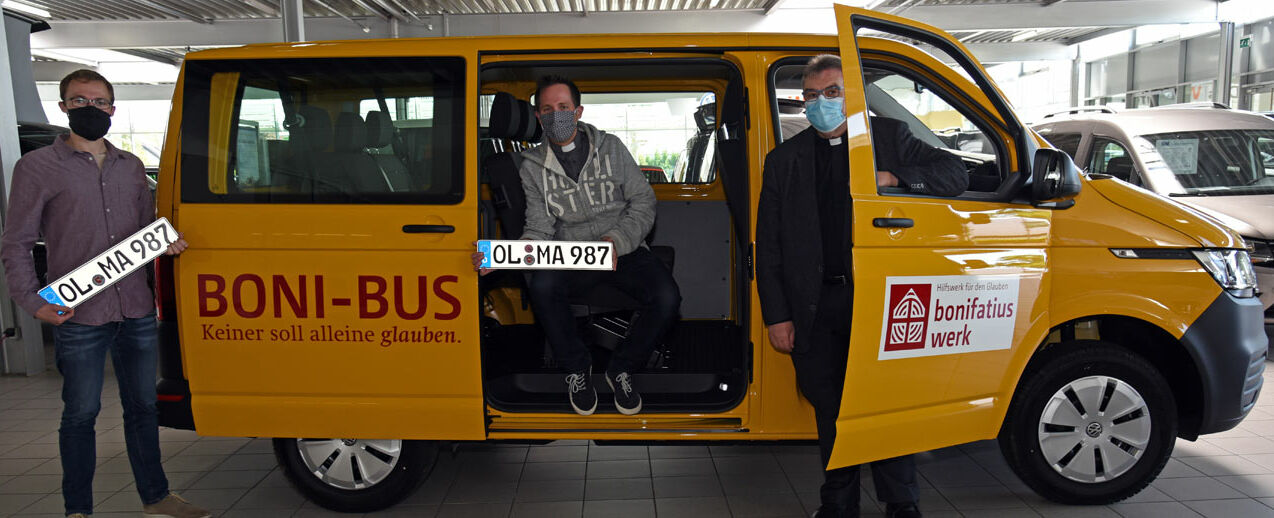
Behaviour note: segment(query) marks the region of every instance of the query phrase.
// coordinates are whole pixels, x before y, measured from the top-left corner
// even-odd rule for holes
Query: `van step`
[[[734,407],[744,397],[746,390],[745,376],[741,373],[681,373],[651,372],[634,374],[634,385],[643,398],[643,413],[722,412]],[[523,372],[488,379],[485,388],[486,399],[491,406],[500,411],[517,413],[538,412],[574,414],[566,398],[565,372]],[[598,413],[614,413],[612,391],[601,375],[595,373],[593,381],[600,398]]]
[[[637,373],[633,375],[634,386],[641,394],[653,394],[668,393],[689,394],[702,393],[720,389],[720,375],[713,373],[659,373]],[[565,380],[566,373],[520,373],[509,376],[515,389],[530,393],[563,393],[566,385]],[[601,373],[594,373],[593,384],[599,393],[613,393],[608,385]]]

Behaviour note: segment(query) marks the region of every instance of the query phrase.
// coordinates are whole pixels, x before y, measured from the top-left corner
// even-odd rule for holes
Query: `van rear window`
[[[462,201],[464,189],[464,59],[448,58],[376,58],[269,60],[192,61],[187,64],[183,102],[181,183],[183,202],[292,203],[453,204]]]

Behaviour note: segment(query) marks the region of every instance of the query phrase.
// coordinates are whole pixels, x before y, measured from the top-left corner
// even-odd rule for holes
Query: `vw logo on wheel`
[[[1086,433],[1089,437],[1096,438],[1100,436],[1103,430],[1101,423],[1093,422],[1088,425],[1086,429]]]

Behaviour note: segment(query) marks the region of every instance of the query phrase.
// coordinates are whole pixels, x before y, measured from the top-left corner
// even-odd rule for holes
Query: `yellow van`
[[[158,206],[192,244],[186,254],[157,262],[156,287],[162,330],[161,423],[207,435],[273,437],[281,466],[306,497],[333,510],[366,511],[393,505],[429,473],[439,440],[773,441],[815,439],[813,412],[798,394],[790,360],[768,345],[753,279],[753,230],[764,156],[804,126],[799,95],[802,65],[813,55],[838,52],[845,64],[853,199],[854,327],[832,468],[996,437],[1022,480],[1048,498],[1067,503],[1108,503],[1137,493],[1162,470],[1176,441],[1235,427],[1260,393],[1267,344],[1249,260],[1238,235],[1199,212],[1111,178],[1080,176],[1068,157],[1028,130],[967,49],[939,29],[889,15],[837,5],[839,35],[711,34],[492,37],[274,44],[195,52],[187,57],[176,89],[159,179]],[[536,78],[549,73],[572,77],[583,91],[584,119],[621,137],[645,167],[659,201],[651,247],[670,265],[682,293],[681,317],[640,376],[645,412],[575,415],[516,275],[476,276],[469,259],[475,239],[517,236],[516,152],[540,141],[529,103]],[[868,114],[905,121],[918,137],[962,158],[970,175],[970,191],[949,199],[875,187]],[[612,292],[583,294],[574,307],[599,356],[626,330],[631,302]]]

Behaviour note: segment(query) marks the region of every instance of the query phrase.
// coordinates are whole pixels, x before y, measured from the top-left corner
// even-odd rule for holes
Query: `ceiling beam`
[[[1124,31],[1132,27],[1111,27],[1065,40],[1062,42],[1068,45],[1074,45],[1112,34]]]
[[[559,13],[475,15],[449,15],[449,33],[454,36],[534,34],[660,33],[699,32],[710,26],[714,32],[770,32],[834,34],[837,28],[831,9],[780,8],[765,16],[758,16],[760,10],[649,12],[625,13],[588,11],[588,24],[581,24],[578,16],[563,16]],[[1118,30],[1142,24],[1196,22],[1214,23],[1215,5],[1209,0],[1122,0],[1110,1],[1066,2],[1051,6],[1044,17],[1038,3],[955,6],[920,4],[909,9],[905,16],[951,31],[975,31],[1031,28],[1043,30],[1060,27],[1090,27],[1103,23]],[[52,29],[30,35],[33,48],[98,48],[220,46],[283,41],[282,26],[277,19],[252,19],[248,20],[219,20],[215,26],[184,21],[57,22]],[[371,31],[365,33],[341,19],[332,16],[305,18],[307,41],[390,37],[389,23],[373,17],[362,20]],[[402,24],[401,38],[442,36],[441,24]],[[1092,15],[1095,8],[1110,12],[1097,21]],[[1200,4],[1212,9],[1196,9]]]
[[[109,49],[116,52],[142,58],[149,60],[176,66],[180,66],[180,60],[161,55],[160,54],[142,49]]]
[[[888,14],[899,15],[914,6],[920,0],[903,0],[900,4],[888,10]]]
[[[365,33],[370,33],[370,27],[363,23],[348,16],[322,0],[309,0],[333,13],[337,16],[357,26]]]
[[[1212,22],[1216,21],[1216,0],[1099,0],[1083,2],[1063,2],[1050,5],[1047,11],[1042,12],[1038,3],[979,4],[963,5],[926,3],[912,6],[904,16],[950,31],[955,30],[1007,29],[1100,26],[1128,26]],[[1093,14],[1100,13],[1100,18]]]
[[[1048,7],[1052,5],[1066,1],[1067,0],[1042,0],[1041,5],[1043,7]]]
[[[377,5],[395,19],[399,20],[402,23],[410,23],[412,22],[404,12],[387,0],[371,0]],[[417,22],[422,21],[417,17],[413,15],[412,16]]]
[[[213,20],[180,8],[169,6],[157,1],[151,0],[135,0],[136,2],[145,6],[165,13],[174,16],[202,24],[212,24]]]
[[[769,0],[764,7],[763,15],[766,16],[770,15],[773,11],[779,8],[786,0]]]
[[[366,0],[352,0],[353,3],[365,11],[376,17],[387,21],[392,18],[392,15],[377,7],[370,5]]]

